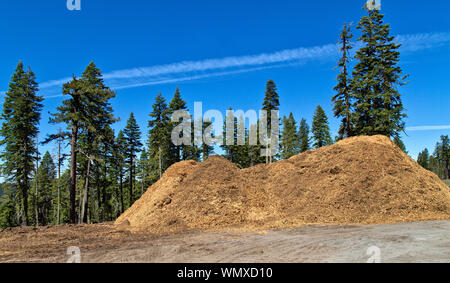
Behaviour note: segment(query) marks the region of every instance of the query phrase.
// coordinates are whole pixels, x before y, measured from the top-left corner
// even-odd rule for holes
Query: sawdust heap
[[[119,227],[130,229],[145,230],[154,233],[168,233],[195,229],[216,230],[273,228],[298,226],[304,224],[371,224],[450,219],[450,192],[446,185],[434,174],[424,169],[399,149],[389,138],[382,136],[348,138],[330,146],[311,151],[268,165],[260,165],[242,170],[220,156],[212,156],[205,162],[186,161],[175,164],[167,170],[162,179],[156,183],[130,208],[118,218],[115,224]]]

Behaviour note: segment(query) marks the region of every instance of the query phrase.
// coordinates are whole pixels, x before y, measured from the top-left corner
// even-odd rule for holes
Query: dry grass
[[[161,180],[155,184],[130,208],[114,223],[119,227],[134,230],[144,230],[154,233],[169,233],[196,229],[205,230],[246,230],[300,226],[304,224],[371,224],[450,219],[450,190],[436,175],[424,169],[400,150],[397,146],[384,136],[350,138],[331,146],[325,147],[268,165],[261,165],[241,170],[222,157],[214,156],[203,163],[189,161],[178,163],[169,168]]]

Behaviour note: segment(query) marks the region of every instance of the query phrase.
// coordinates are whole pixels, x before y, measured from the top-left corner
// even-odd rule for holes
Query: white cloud
[[[338,48],[336,44],[329,44],[325,45],[312,47],[303,47],[292,49],[288,49],[271,53],[263,53],[254,55],[238,56],[192,61],[184,61],[176,63],[137,68],[118,70],[104,73],[105,80],[115,89],[122,89],[135,87],[179,82],[183,81],[214,77],[260,70],[260,68],[272,68],[281,65],[286,65],[292,63],[304,63],[311,61],[334,59],[338,56]],[[438,47],[450,43],[450,33],[424,33],[418,34],[400,35],[396,37],[396,41],[402,44],[402,51],[411,52]],[[67,78],[49,81],[41,83],[40,87],[44,92],[52,89],[56,92],[56,87],[60,88],[62,84],[72,79],[68,76]]]
[[[422,126],[408,127],[407,126],[406,131],[426,131],[441,130],[445,130],[450,129],[450,125],[441,125],[437,126]]]
[[[40,82],[40,86],[39,84],[40,89],[50,88],[51,87],[58,86],[62,87],[63,84],[68,82],[73,79],[70,77],[66,78],[58,80],[53,80],[41,83]]]
[[[172,79],[158,79],[153,81],[138,83],[133,83],[116,86],[117,87],[112,86],[112,88],[117,90],[137,87],[155,85],[180,82],[196,80],[201,79],[215,77],[225,76],[256,71],[261,70],[272,68],[280,67],[286,65],[275,65],[273,66],[268,66],[248,69],[244,69],[232,71],[222,72],[217,72],[201,75],[189,76],[183,77],[179,77]]]
[[[264,53],[257,55],[234,57],[228,57],[217,59],[209,59],[197,61],[186,61],[178,63],[163,65],[141,68],[137,68],[115,71],[103,75],[105,79],[119,79],[128,78],[151,77],[162,75],[202,71],[235,68],[240,67],[259,66],[263,65],[290,62],[296,60],[318,59],[330,56],[337,55],[338,49],[336,45],[332,44],[322,46],[318,46],[309,48],[301,48],[285,50],[272,53]]]
[[[396,40],[403,45],[402,49],[406,51],[417,51],[425,49],[435,48],[450,43],[450,33],[444,33],[425,33],[417,34],[403,35],[397,36]]]
[[[274,65],[282,63],[300,63],[309,60],[317,60],[338,55],[338,47],[334,44],[328,44],[328,45],[305,48],[290,49],[271,53],[264,53],[256,55],[210,59],[195,61],[185,61],[177,63],[138,68],[120,70],[104,73],[103,77],[116,89],[121,89],[148,85],[152,85],[177,82],[233,74],[255,71],[257,70],[275,67]],[[40,88],[43,90],[55,87],[60,87],[62,84],[71,80],[69,77],[63,79],[48,81],[40,84]],[[230,70],[228,72],[218,72],[218,71]],[[161,76],[167,76],[164,78],[158,78]]]

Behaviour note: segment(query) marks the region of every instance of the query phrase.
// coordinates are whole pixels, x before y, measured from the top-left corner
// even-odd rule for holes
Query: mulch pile
[[[306,224],[375,224],[450,219],[450,190],[435,174],[424,169],[404,153],[388,138],[383,136],[349,138],[330,146],[307,152],[282,161],[267,165],[263,164],[246,169],[240,169],[221,156],[213,156],[204,162],[186,161],[175,164],[167,170],[162,179],[149,188],[147,192],[115,222],[116,227],[129,230],[145,230],[152,233],[161,234],[192,230],[246,230],[289,227],[294,227]]]

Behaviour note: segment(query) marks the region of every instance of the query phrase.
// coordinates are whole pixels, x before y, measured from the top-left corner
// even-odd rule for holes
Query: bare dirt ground
[[[304,226],[299,228],[272,230],[258,233],[252,232],[191,232],[160,236],[145,234],[133,234],[115,229],[112,224],[29,228],[17,228],[0,232],[0,262],[66,262],[69,257],[66,253],[69,246],[78,246],[81,251],[81,262],[88,262],[237,262],[241,263],[252,262],[366,262],[370,257],[366,250],[373,245],[379,248],[381,262],[450,262],[450,221],[427,222],[358,226]]]

